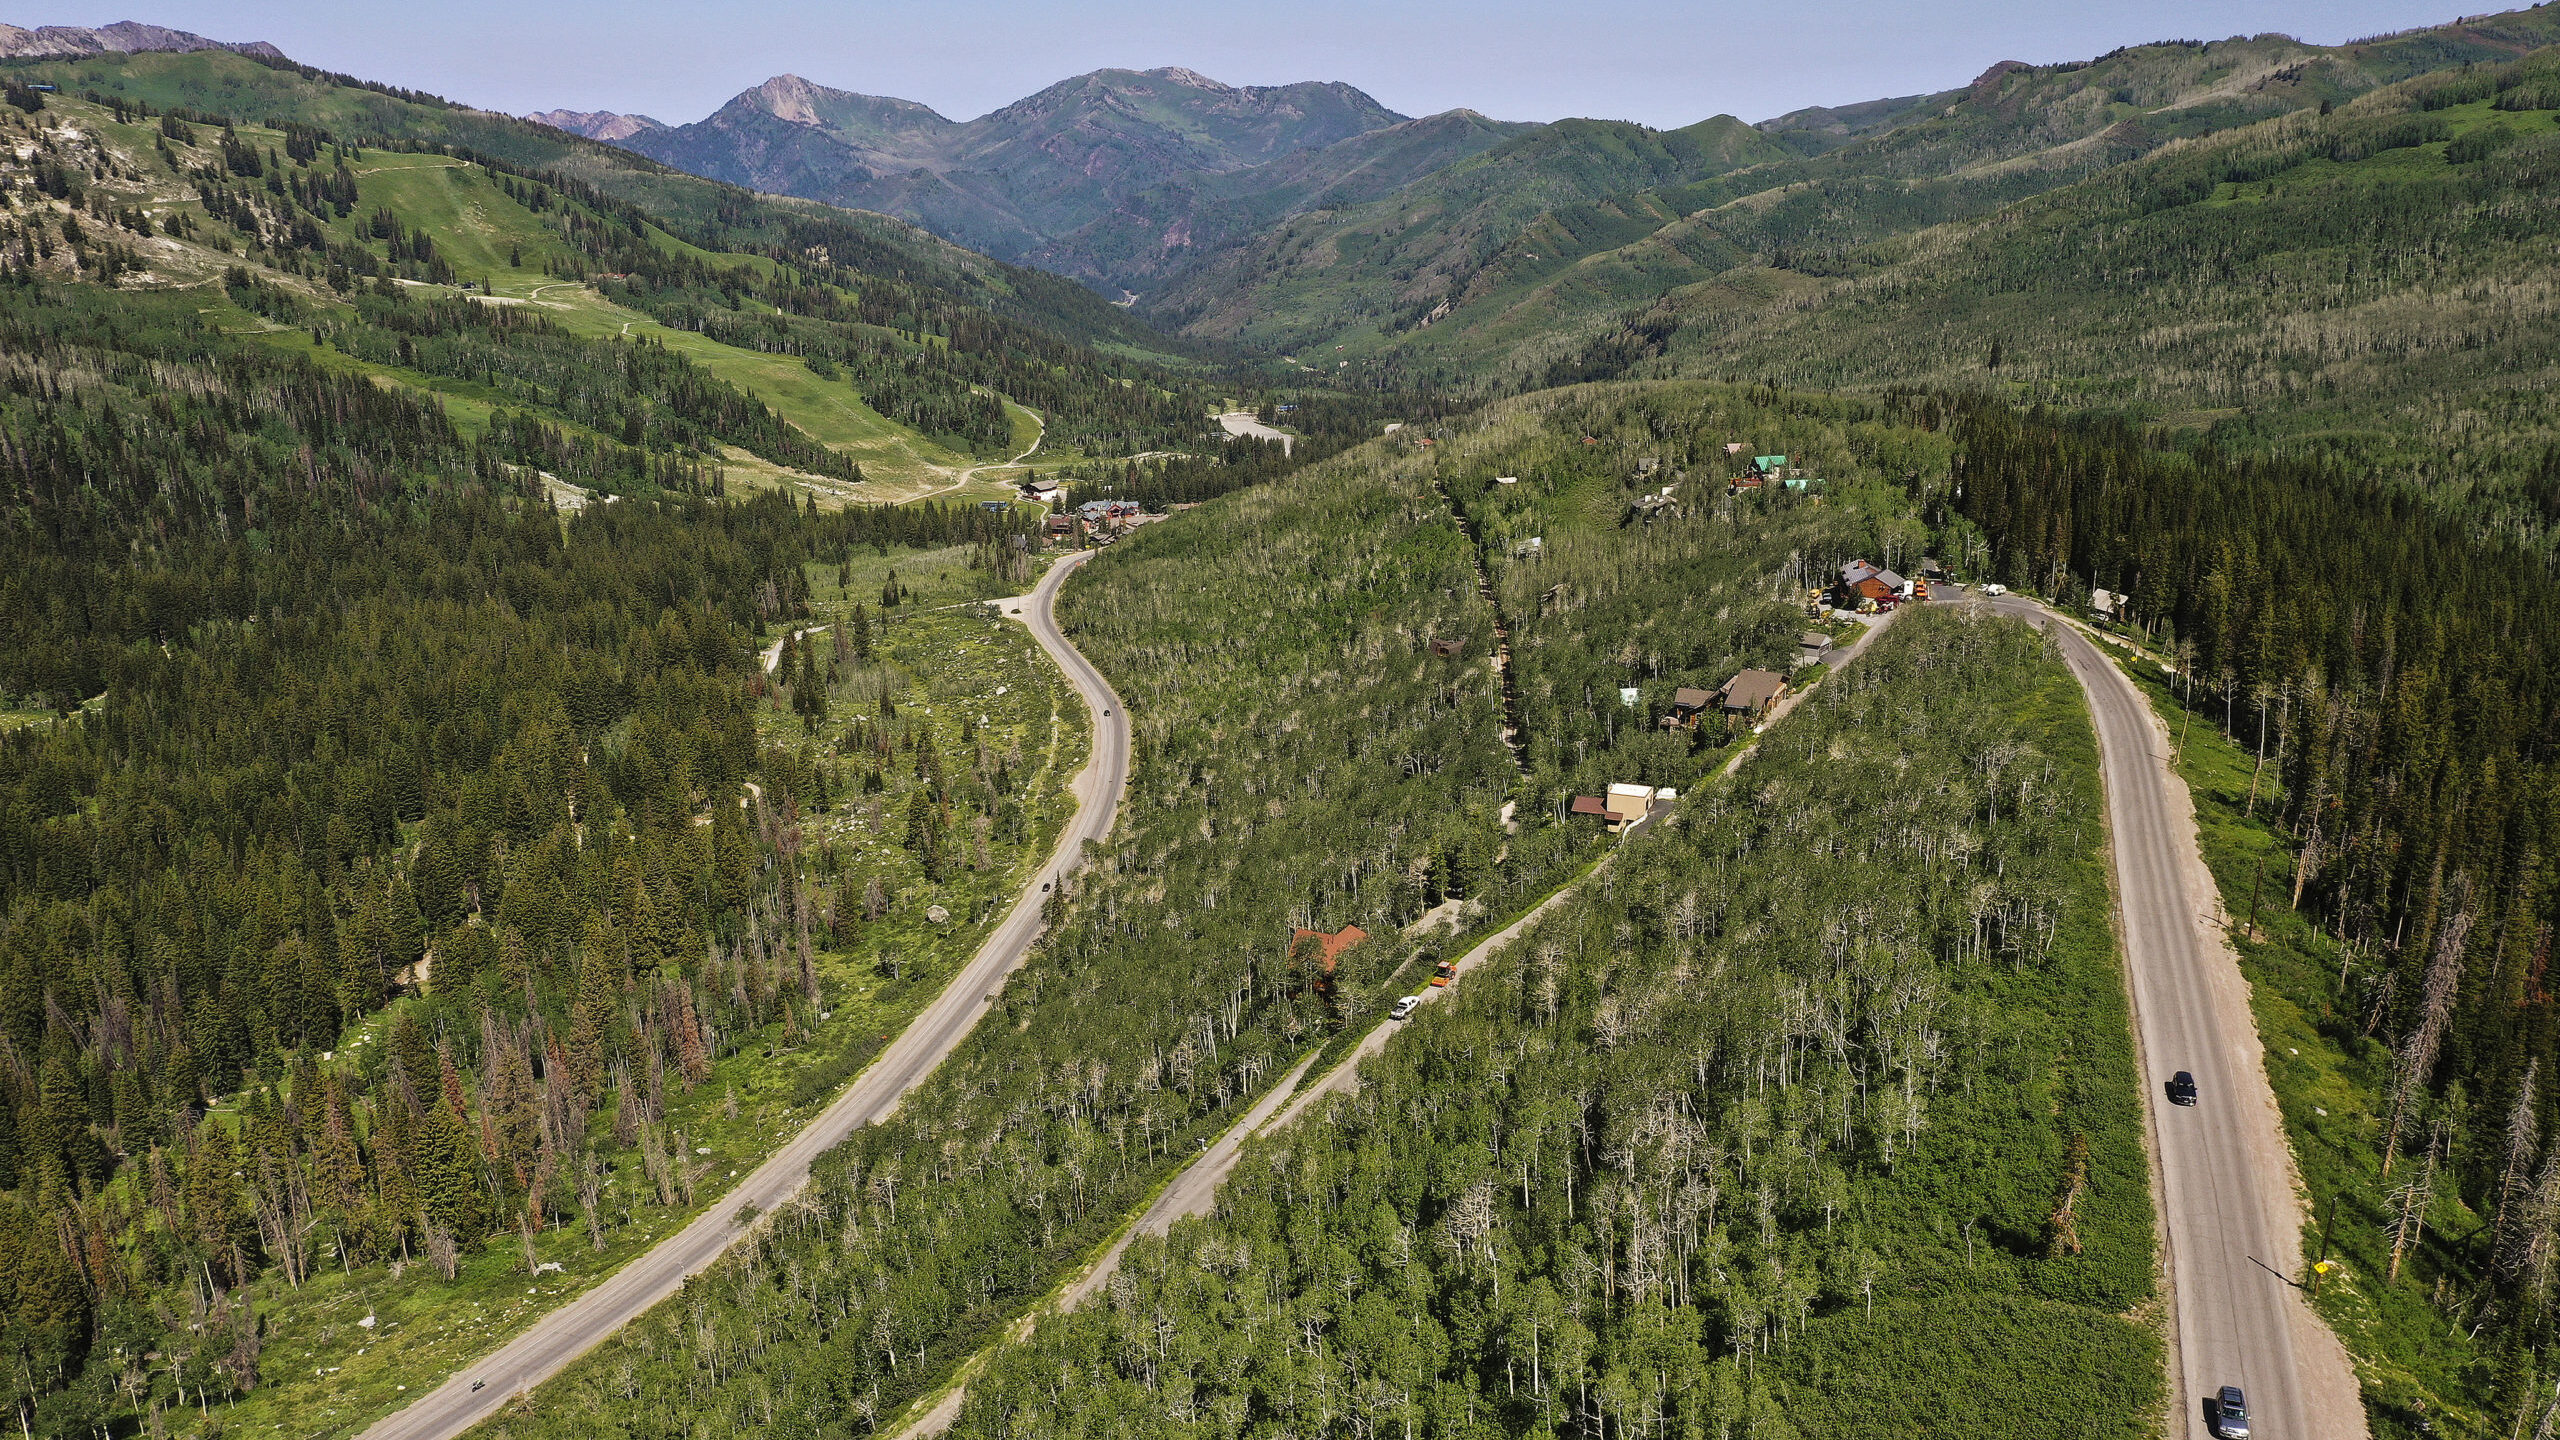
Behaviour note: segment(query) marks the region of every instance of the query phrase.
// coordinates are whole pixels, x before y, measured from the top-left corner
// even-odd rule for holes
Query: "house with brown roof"
[[[1699,716],[1717,704],[1717,694],[1694,687],[1680,687],[1675,691],[1670,712],[1660,719],[1660,727],[1667,729],[1685,729],[1694,727]]]
[[[1720,693],[1720,707],[1725,714],[1752,719],[1760,717],[1787,689],[1786,678],[1776,672],[1753,669],[1740,672],[1730,680]]]
[[[1623,834],[1655,813],[1668,807],[1678,796],[1674,789],[1616,782],[1608,786],[1604,796],[1573,796],[1568,812],[1575,817],[1589,817],[1601,820],[1610,834]]]

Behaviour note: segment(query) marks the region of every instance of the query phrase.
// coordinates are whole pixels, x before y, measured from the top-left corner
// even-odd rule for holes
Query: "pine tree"
[[[601,919],[589,922],[581,950],[568,1053],[570,1080],[583,1106],[592,1110],[601,1094],[619,1008],[619,972],[612,930]]]

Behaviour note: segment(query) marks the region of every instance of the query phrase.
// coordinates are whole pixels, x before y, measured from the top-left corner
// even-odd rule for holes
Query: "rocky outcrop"
[[[670,128],[663,123],[645,115],[628,115],[605,111],[576,111],[557,109],[526,114],[521,118],[594,140],[610,143],[617,143],[647,132]]]
[[[45,26],[30,29],[0,23],[0,58],[19,59],[73,58],[108,53],[181,52],[220,49],[262,58],[284,59],[282,52],[268,42],[224,42],[188,32],[128,20],[101,27]]]

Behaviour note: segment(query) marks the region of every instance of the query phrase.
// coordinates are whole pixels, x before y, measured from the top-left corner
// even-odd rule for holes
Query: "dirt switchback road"
[[[1129,730],[1124,707],[1104,679],[1058,631],[1052,605],[1063,580],[1087,557],[1081,553],[1058,562],[1029,596],[1000,602],[1004,614],[1021,618],[1074,685],[1092,713],[1093,752],[1072,786],[1080,808],[1036,878],[959,974],[834,1103],[700,1217],[481,1360],[362,1433],[361,1440],[453,1440],[680,1288],[685,1279],[709,1266],[735,1238],[741,1208],[774,1209],[803,1185],[813,1160],[858,1128],[886,1117],[969,1034],[1005,975],[1018,964],[1040,931],[1044,895],[1081,857],[1083,845],[1107,833],[1128,776]]]
[[[2190,794],[2168,767],[2169,738],[2142,694],[2081,632],[2030,601],[2009,597],[1977,603],[2051,630],[2087,696],[2100,742],[2114,872],[2152,1132],[2172,1298],[2173,1435],[2208,1437],[2207,1399],[2228,1383],[2247,1392],[2253,1440],[2347,1440],[2367,1434],[2358,1386],[2345,1350],[2295,1289],[2302,1220],[2289,1148],[2265,1073],[2246,980],[2220,926],[2217,891],[2200,855]],[[2192,1109],[2166,1103],[2165,1082],[2178,1071],[2192,1072],[2200,1097]]]

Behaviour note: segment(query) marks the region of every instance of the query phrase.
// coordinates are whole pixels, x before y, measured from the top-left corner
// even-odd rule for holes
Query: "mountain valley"
[[[1753,122],[1408,116],[1339,81],[1236,87],[1180,67],[1093,70],[970,120],[780,74],[690,124],[597,109],[512,116],[153,23],[0,28],[0,1356],[20,1440],[701,1440],[785,1436],[2131,1437],[2542,1437],[2560,1428],[2560,1006],[2545,971],[2560,917],[2559,557],[2560,8],[2536,7],[2326,45],[2275,35],[2157,42]]]

